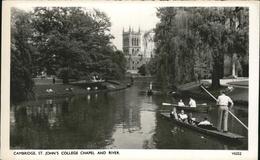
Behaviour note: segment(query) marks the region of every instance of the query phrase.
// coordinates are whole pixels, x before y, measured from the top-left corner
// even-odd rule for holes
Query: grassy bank
[[[127,87],[125,83],[112,84],[107,82],[104,83],[106,89],[100,89],[94,90],[93,88],[89,91],[85,88],[81,87],[80,85],[70,84],[52,84],[36,85],[34,88],[35,98],[37,99],[46,98],[57,97],[61,97],[77,95],[91,94],[93,93],[108,92],[115,91],[124,89]],[[47,92],[50,88],[53,92]]]

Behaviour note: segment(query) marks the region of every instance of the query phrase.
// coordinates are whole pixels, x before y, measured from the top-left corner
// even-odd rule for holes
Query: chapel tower
[[[141,36],[140,27],[138,31],[134,31],[133,28],[129,27],[129,29],[130,30],[126,31],[125,32],[123,28],[123,51],[126,55],[131,56],[137,56],[141,49]]]

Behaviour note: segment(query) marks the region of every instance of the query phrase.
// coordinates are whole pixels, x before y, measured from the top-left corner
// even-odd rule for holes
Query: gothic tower
[[[130,56],[134,56],[138,55],[139,51],[140,53],[141,45],[141,34],[140,29],[136,32],[130,27],[129,26],[129,31],[127,31],[125,32],[123,28],[123,51],[126,55]]]

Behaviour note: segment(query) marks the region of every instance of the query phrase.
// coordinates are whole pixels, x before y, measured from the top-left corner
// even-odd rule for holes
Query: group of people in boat
[[[189,99],[189,103],[188,106],[191,107],[196,107],[197,105],[195,100],[190,97]],[[186,106],[182,100],[181,98],[179,102],[178,101],[178,106],[183,107],[185,107]]]
[[[207,129],[216,129],[212,126],[214,125],[209,121],[207,117],[203,118],[205,119],[201,121],[197,121],[195,117],[192,116],[192,113],[187,114],[183,111],[185,110],[181,110],[181,112],[179,113],[176,112],[176,107],[173,107],[173,109],[171,113],[170,113],[172,118],[181,122],[196,126]]]
[[[177,115],[176,108],[177,107],[173,107],[173,109],[170,114],[171,114],[171,117],[179,121],[200,127],[208,129],[217,129],[217,130],[225,133],[228,132],[228,115],[229,109],[231,109],[232,108],[234,104],[232,100],[229,96],[225,95],[225,91],[221,90],[223,91],[220,91],[220,94],[217,99],[218,113],[218,123],[216,128],[214,128],[212,123],[210,122],[209,121],[207,117],[203,118],[205,119],[199,122],[195,120],[197,119],[193,117],[192,118],[192,113],[190,113],[187,115],[182,109],[181,112],[178,114]],[[189,102],[189,106],[192,107],[196,107],[196,102],[194,99],[190,98]],[[178,106],[185,106],[185,105],[181,99],[178,103]]]

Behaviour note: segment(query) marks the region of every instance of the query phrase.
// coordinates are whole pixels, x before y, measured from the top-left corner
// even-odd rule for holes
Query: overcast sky
[[[127,30],[128,30],[130,25],[133,29],[137,31],[140,26],[141,32],[150,30],[150,29],[154,28],[156,24],[159,20],[156,16],[156,9],[154,5],[140,4],[130,4],[132,3],[124,4],[113,3],[115,4],[107,3],[99,4],[101,3],[98,4],[89,4],[86,6],[81,6],[84,7],[91,9],[95,8],[106,13],[109,18],[110,16],[110,20],[112,24],[111,29],[111,33],[116,38],[112,40],[113,44],[118,48],[116,49],[122,50],[122,31],[124,27],[126,31]],[[19,8],[27,11],[32,10],[33,6],[32,7],[30,3],[25,5],[21,5],[17,6]]]
[[[147,7],[140,6],[134,5],[136,6],[128,6],[124,5],[122,6],[118,5],[120,6],[108,7],[101,7],[99,8],[100,10],[105,12],[110,18],[112,24],[111,28],[111,32],[115,37],[114,41],[113,42],[117,48],[121,50],[122,48],[122,31],[124,27],[125,31],[129,29],[129,26],[133,27],[136,32],[140,26],[141,33],[142,32],[147,31],[155,27],[156,23],[160,20],[156,17],[156,8],[147,6]]]

